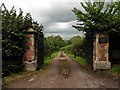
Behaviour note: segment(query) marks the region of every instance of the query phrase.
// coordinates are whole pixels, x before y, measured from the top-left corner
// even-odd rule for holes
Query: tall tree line
[[[44,37],[44,45],[45,55],[49,55],[48,54],[53,52],[56,51],[60,50],[60,48],[65,46],[66,44],[65,40],[63,40],[61,36],[57,35],[58,36],[55,36],[51,35],[53,36]]]
[[[66,45],[60,49],[67,53],[74,54],[76,53],[76,55],[82,57],[86,57],[84,56],[85,52],[85,44],[86,42],[85,37],[78,36],[74,36],[69,40],[65,41],[66,43]]]

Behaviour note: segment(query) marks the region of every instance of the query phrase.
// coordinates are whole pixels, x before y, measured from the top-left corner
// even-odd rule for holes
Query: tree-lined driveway
[[[13,82],[11,85],[7,86],[7,88],[118,88],[118,81],[113,78],[114,77],[98,74],[100,73],[93,72],[89,72],[83,68],[77,63],[70,58],[65,54],[63,53],[67,59],[68,63],[69,61],[69,65],[70,71],[68,77],[64,77],[64,75],[60,74],[59,75],[59,70],[58,68],[59,64],[59,60],[61,52],[56,56],[56,57],[52,59],[51,64],[43,71],[39,73],[38,74],[31,77],[28,77],[22,80]]]

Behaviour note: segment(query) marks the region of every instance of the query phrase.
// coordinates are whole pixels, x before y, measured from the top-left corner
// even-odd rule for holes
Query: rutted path
[[[70,72],[69,77],[65,78],[63,75],[59,74],[58,66],[59,64],[59,60],[61,52],[54,58],[53,59],[51,63],[43,72],[31,77],[28,77],[22,80],[13,82],[11,85],[7,86],[7,88],[118,88],[118,82],[116,81],[112,78],[96,74],[93,72],[89,72],[80,67],[80,65],[74,61],[65,54],[64,54],[67,59],[68,63],[69,61]]]

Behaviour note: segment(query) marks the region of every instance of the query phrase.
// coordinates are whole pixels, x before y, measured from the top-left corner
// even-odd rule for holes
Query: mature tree
[[[62,40],[62,38],[58,35],[56,36],[49,36],[48,39],[49,40],[51,41],[51,44],[52,42],[56,50],[58,50],[62,47],[63,47],[65,43],[64,44],[64,40]]]
[[[120,21],[120,1],[116,2],[111,2],[107,3],[103,2],[92,2],[89,0],[89,2],[81,3],[81,5],[84,9],[85,11],[80,10],[76,8],[75,8],[72,10],[75,14],[77,18],[77,22],[79,22],[75,25],[73,27],[80,31],[86,32],[86,42],[87,40],[86,47],[86,58],[88,66],[88,68],[92,69],[91,68],[92,64],[93,52],[92,53],[93,49],[93,34],[97,32],[108,33],[112,31],[119,32],[120,32],[120,23],[119,25]]]
[[[83,38],[79,36],[75,36],[70,39],[72,40],[70,40],[73,45],[82,45],[83,43]]]
[[[93,3],[89,1],[90,2],[85,2],[85,4],[81,3],[81,6],[84,8],[85,12],[80,10],[76,8],[75,8],[72,10],[75,14],[77,18],[78,23],[79,22],[83,22],[81,23],[76,24],[78,25],[72,26],[75,28],[81,31],[85,31],[87,33],[96,32],[94,31],[110,32],[112,30],[119,32],[120,30],[120,23],[119,25],[120,21],[120,1],[118,2],[104,3],[106,2],[93,2]]]
[[[77,36],[73,36],[75,37],[71,38],[71,40],[70,40],[72,44],[72,52],[74,52],[76,50],[77,55],[80,55],[81,52],[83,54],[84,53],[84,49],[85,41],[84,37]]]
[[[67,45],[66,43],[65,46],[60,49],[64,51],[67,53],[74,53],[75,49],[77,54],[77,55],[82,56],[84,56],[84,49],[85,41],[84,37],[77,36],[73,36],[70,40],[67,41]]]

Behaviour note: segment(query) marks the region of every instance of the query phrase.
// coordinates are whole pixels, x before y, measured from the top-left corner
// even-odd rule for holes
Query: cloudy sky
[[[84,9],[80,6],[80,2],[84,2],[84,0],[0,0],[0,6],[1,4],[1,3],[5,3],[5,5],[9,10],[13,7],[11,6],[15,6],[15,9],[19,10],[19,8],[23,8],[22,9],[24,13],[24,15],[27,13],[31,13],[32,16],[34,20],[39,22],[39,24],[43,24],[44,28],[44,32],[45,36],[58,35],[59,35],[64,39],[69,39],[74,36],[78,35],[83,36],[83,33],[79,31],[75,30],[77,29],[72,28],[72,25],[75,25],[76,21],[76,18],[74,14],[71,9],[74,9],[72,8],[76,7],[82,10]],[[109,2],[111,0],[105,0]]]
[[[43,24],[44,28],[44,35],[47,36],[55,35],[59,35],[64,39],[69,39],[74,36],[78,35],[83,36],[83,33],[79,31],[75,30],[77,29],[72,28],[72,25],[75,25],[76,21],[76,18],[73,12],[72,11],[73,8],[76,7],[80,9],[80,10],[84,10],[83,9],[80,5],[80,2],[84,2],[84,0],[0,0],[0,6],[1,4],[1,3],[5,3],[5,5],[9,10],[13,7],[11,6],[15,6],[15,9],[19,10],[19,8],[23,8],[22,9],[24,13],[24,15],[27,13],[31,13],[32,16],[34,20],[39,22],[39,24]]]
[[[29,12],[32,16],[34,20],[39,22],[39,24],[43,24],[44,28],[44,32],[45,36],[55,35],[59,35],[64,39],[69,39],[73,36],[79,35],[83,35],[83,33],[79,31],[75,30],[77,29],[72,28],[72,24],[73,26],[76,22],[76,19],[74,13],[70,10],[73,9],[75,7],[79,7],[77,8],[82,9],[80,5],[80,1],[82,0],[0,0],[1,1],[3,2],[1,3],[5,3],[5,5],[9,10],[13,7],[11,6],[15,6],[15,9],[19,10],[19,8],[23,8],[22,9],[24,13],[25,14]]]

